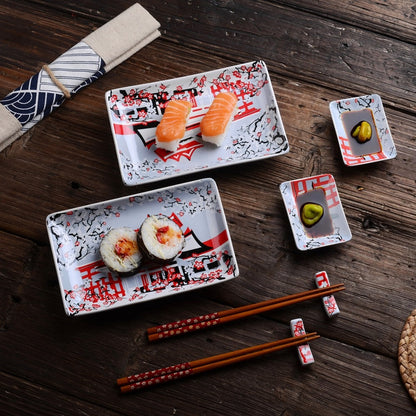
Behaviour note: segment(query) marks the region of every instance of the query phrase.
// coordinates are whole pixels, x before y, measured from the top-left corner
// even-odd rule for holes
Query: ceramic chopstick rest
[[[0,152],[64,102],[68,98],[103,75],[128,58],[160,35],[159,28],[160,24],[140,4],[136,3],[114,18],[84,38],[77,44],[48,65],[44,65],[42,69],[0,101]]]
[[[334,295],[330,295],[322,298],[324,308],[327,314],[330,318],[335,316],[340,313],[340,311],[336,301]],[[322,288],[330,286],[329,280],[326,271],[320,271],[315,274],[315,281],[317,288]]]
[[[315,362],[311,349],[308,343],[307,343],[297,346],[297,348],[299,359],[302,365],[307,365],[311,364]],[[301,318],[297,318],[290,321],[290,327],[293,338],[307,334],[306,333],[303,321]]]

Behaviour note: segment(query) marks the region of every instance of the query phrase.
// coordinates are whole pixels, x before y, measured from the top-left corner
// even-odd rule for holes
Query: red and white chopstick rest
[[[309,343],[298,345],[297,348],[299,359],[302,365],[309,365],[315,362]],[[293,337],[297,337],[304,336],[306,333],[303,321],[301,318],[297,318],[290,321],[290,326],[291,332]]]
[[[328,316],[331,318],[335,316],[340,313],[340,311],[336,301],[334,295],[329,295],[322,298],[323,305]],[[317,288],[324,288],[330,286],[330,283],[326,271],[320,271],[315,274],[315,281]]]

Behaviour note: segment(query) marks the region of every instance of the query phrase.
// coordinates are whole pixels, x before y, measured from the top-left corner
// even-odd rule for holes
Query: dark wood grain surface
[[[416,409],[402,382],[397,363],[397,348],[404,322],[416,306],[415,181],[416,146],[415,139],[416,90],[415,51],[416,7],[412,1],[273,1],[179,1],[157,2],[146,0],[140,2],[161,24],[162,36],[74,97],[0,154],[0,329],[0,413],[6,415],[358,415],[412,415]],[[217,182],[239,266],[241,276],[223,284],[146,303],[75,318],[65,316],[45,224],[46,215],[54,212],[158,188],[160,183],[127,187],[122,184],[103,96],[111,88],[162,80],[215,69],[259,59],[266,61],[290,146],[290,152],[278,157],[165,180],[160,187],[209,176]],[[95,29],[133,4],[129,1],[86,1],[3,0],[0,5],[0,97],[4,96]],[[322,173],[334,175],[353,238],[350,242],[306,252],[297,251],[278,186],[281,182]],[[288,336],[290,319],[302,317],[308,330],[317,331],[322,337],[311,344],[316,361],[311,367],[301,368],[294,350],[285,351],[123,397],[114,386],[117,377],[248,346]],[[398,154],[395,159],[352,168],[343,165],[328,107],[331,100],[373,93],[381,95]],[[329,321],[319,303],[314,301],[154,344],[147,343],[145,331],[149,326],[311,289],[315,272],[326,270],[332,283],[345,283],[346,290],[336,295],[342,314]]]

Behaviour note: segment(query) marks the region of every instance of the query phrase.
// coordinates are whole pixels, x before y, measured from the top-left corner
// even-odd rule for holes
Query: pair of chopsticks
[[[222,311],[183,320],[181,320],[153,327],[147,329],[148,341],[154,341],[190,332],[225,323],[244,318],[249,316],[266,312],[305,301],[330,295],[337,292],[345,289],[344,284],[338,284],[323,288],[315,289],[286,296],[257,303]]]
[[[217,355],[207,357],[202,359],[196,360],[137,374],[117,379],[117,384],[120,388],[120,393],[127,393],[144,388],[149,387],[215,369],[247,360],[273,352],[300,345],[316,339],[320,337],[315,331],[301,336],[293,337],[254,346]]]

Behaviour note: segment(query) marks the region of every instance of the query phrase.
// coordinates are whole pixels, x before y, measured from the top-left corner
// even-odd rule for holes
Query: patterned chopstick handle
[[[187,363],[183,363],[162,368],[133,375],[127,377],[122,379],[122,384],[127,384],[138,383],[149,379],[156,378],[168,375],[168,374],[183,371],[188,371],[191,367],[188,361]]]
[[[149,334],[148,337],[149,341],[159,340],[173,336],[183,334],[201,329],[207,328],[216,325],[220,323],[220,318],[216,317],[216,318],[204,321],[197,321],[199,322],[189,324],[189,325],[173,327],[170,329],[165,330],[161,332],[157,332],[153,334]],[[217,314],[212,314],[209,316],[214,316]],[[188,320],[183,321],[187,322]],[[166,325],[169,326],[169,324]]]
[[[207,321],[214,320],[218,318],[218,314],[217,312],[209,314],[202,315],[195,317],[177,321],[161,325],[154,328],[156,333],[164,332],[173,330],[178,328],[185,327],[198,324]]]
[[[191,367],[186,368],[186,369],[171,373],[158,376],[126,385],[121,386],[120,389],[121,393],[126,393],[130,392],[144,388],[149,387],[171,381],[188,376],[192,375],[193,371]]]

